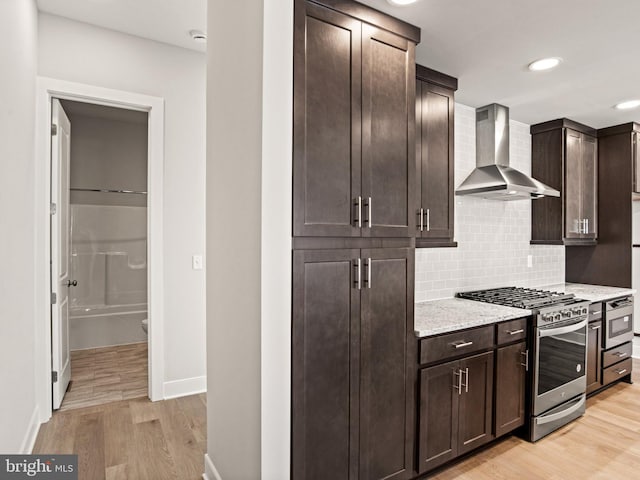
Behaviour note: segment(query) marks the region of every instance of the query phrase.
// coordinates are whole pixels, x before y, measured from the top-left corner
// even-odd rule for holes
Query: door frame
[[[163,220],[164,149],[164,98],[45,77],[38,77],[36,85],[35,181],[35,260],[36,330],[35,347],[36,371],[36,389],[41,422],[48,421],[52,414],[51,365],[51,333],[50,294],[51,290],[50,267],[51,262],[50,195],[51,167],[50,163],[51,141],[51,110],[52,98],[56,98],[127,109],[148,112],[147,211],[148,318],[153,320],[149,322],[148,339],[149,348],[148,355],[149,375],[148,394],[152,401],[163,400],[164,360],[164,301]]]

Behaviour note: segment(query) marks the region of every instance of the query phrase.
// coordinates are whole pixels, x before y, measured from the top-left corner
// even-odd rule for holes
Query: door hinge
[[[57,134],[57,126],[56,124],[52,124],[51,127],[51,134],[52,136],[56,136]]]
[[[55,203],[51,203],[50,206],[50,215],[53,215],[57,213],[57,204]]]
[[[52,292],[51,295],[51,304],[56,304],[57,302],[57,294],[54,292]]]
[[[52,383],[57,383],[58,381],[58,372],[56,371],[52,371]]]

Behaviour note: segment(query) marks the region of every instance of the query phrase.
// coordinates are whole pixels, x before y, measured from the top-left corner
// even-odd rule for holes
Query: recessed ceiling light
[[[411,4],[417,2],[417,0],[387,0],[390,4],[398,6],[402,6]]]
[[[548,70],[556,67],[560,64],[562,60],[557,57],[548,57],[550,58],[545,58],[537,60],[529,64],[528,67],[530,71],[539,71]]]
[[[637,108],[640,104],[640,100],[628,100],[630,101],[625,101],[617,104],[614,108],[619,109],[623,110]]]
[[[200,30],[191,30],[190,29],[189,34],[194,41],[200,43],[206,43],[207,37],[206,33],[205,33]]]

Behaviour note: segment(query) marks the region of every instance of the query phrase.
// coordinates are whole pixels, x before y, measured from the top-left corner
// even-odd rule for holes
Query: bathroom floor
[[[126,345],[71,351],[71,382],[60,409],[62,411],[148,396],[148,375],[147,342]]]

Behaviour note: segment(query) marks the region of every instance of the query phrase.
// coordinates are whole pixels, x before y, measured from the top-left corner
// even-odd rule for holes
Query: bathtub
[[[148,318],[147,303],[136,303],[138,304],[114,305],[95,305],[89,306],[81,305],[71,306],[69,311],[70,349],[77,350],[127,344],[147,341],[147,336],[141,328],[142,319]]]

